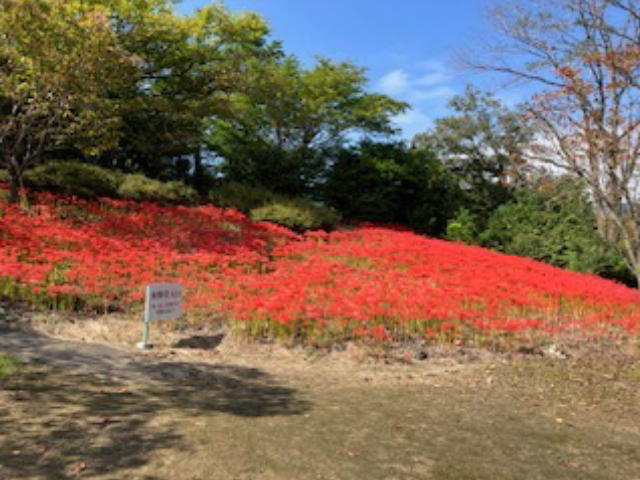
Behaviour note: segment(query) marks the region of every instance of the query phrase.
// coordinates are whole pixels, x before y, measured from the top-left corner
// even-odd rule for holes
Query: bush
[[[126,174],[94,165],[72,161],[48,162],[25,172],[24,179],[25,186],[29,187],[35,190],[47,191],[65,195],[72,195],[84,198],[94,198],[101,197],[120,198],[141,201],[148,201],[166,204],[193,204],[197,202],[198,196],[194,189],[178,181],[162,182],[137,174]]]
[[[192,188],[178,181],[172,181],[164,183],[157,180],[151,179],[139,174],[125,175],[124,180],[119,187],[117,192],[119,197],[130,200],[156,202],[163,204],[196,204],[198,197],[197,192]]]
[[[249,216],[255,221],[267,221],[281,225],[297,232],[316,229],[333,230],[337,225],[341,219],[341,215],[335,211],[303,200],[289,200],[287,201],[274,202],[252,210]]]
[[[93,165],[71,161],[63,162],[48,162],[25,172],[24,177],[24,185],[33,189],[53,192],[66,195],[72,195],[85,198],[108,197],[117,197],[118,188],[123,178],[123,174]]]
[[[597,231],[596,219],[591,205],[583,187],[578,181],[566,178],[559,178],[517,191],[515,200],[496,209],[489,219],[487,228],[479,235],[480,243],[484,246],[511,254],[528,257],[571,270],[593,273],[623,282],[629,285],[634,285],[634,276],[627,268],[622,257],[614,246],[607,245]]]
[[[467,208],[461,208],[453,219],[448,222],[446,234],[446,238],[449,240],[463,242],[469,244],[477,243],[478,229],[476,216],[470,212]]]
[[[234,182],[230,182],[213,189],[209,193],[209,201],[217,206],[225,208],[233,208],[247,214],[253,210],[270,203],[286,201],[286,198],[271,191],[263,187],[250,185]]]

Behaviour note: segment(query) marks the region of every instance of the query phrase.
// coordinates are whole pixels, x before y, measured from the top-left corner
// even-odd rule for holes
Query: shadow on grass
[[[295,390],[278,384],[265,372],[252,368],[176,362],[150,362],[106,347],[57,341],[36,334],[2,331],[0,335],[0,350],[29,360],[44,363],[46,367],[31,366],[26,373],[0,382],[0,479],[25,478],[52,479],[106,475],[110,478],[127,478],[126,470],[144,467],[151,453],[168,449],[182,449],[187,443],[176,427],[176,422],[197,422],[199,417],[219,414],[253,418],[269,416],[298,415],[310,410],[309,402],[299,398]],[[138,478],[157,478],[152,475]]]

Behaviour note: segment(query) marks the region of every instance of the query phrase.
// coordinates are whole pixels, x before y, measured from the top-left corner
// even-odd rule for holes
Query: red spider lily
[[[618,335],[620,339],[640,336],[640,310],[636,291],[595,276],[565,271],[531,260],[419,236],[402,229],[363,225],[349,232],[314,232],[301,236],[269,223],[254,223],[239,212],[208,206],[194,208],[172,207],[105,199],[93,202],[39,193],[30,212],[0,202],[0,293],[20,295],[56,308],[66,305],[138,311],[143,300],[145,284],[168,281],[182,282],[187,293],[186,309],[190,318],[204,317],[220,310],[258,335],[287,335],[302,339],[319,335],[340,340],[359,339],[375,342],[389,342],[418,337],[433,341],[503,342],[504,338],[549,341],[563,334],[592,339],[594,335]],[[62,298],[82,301],[61,303]]]

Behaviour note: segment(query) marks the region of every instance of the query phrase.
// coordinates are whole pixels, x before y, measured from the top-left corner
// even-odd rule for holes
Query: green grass
[[[0,379],[12,376],[16,374],[20,371],[21,364],[20,360],[14,357],[2,354],[0,354]]]

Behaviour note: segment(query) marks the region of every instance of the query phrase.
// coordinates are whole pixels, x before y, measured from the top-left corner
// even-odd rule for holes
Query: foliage
[[[294,57],[251,63],[248,73],[248,91],[233,95],[228,114],[219,116],[212,124],[208,141],[210,148],[224,159],[222,169],[227,180],[262,185],[279,193],[297,196],[306,193],[318,182],[333,152],[344,144],[347,135],[359,132],[392,133],[391,117],[405,109],[406,105],[383,95],[367,93],[365,88],[367,81],[363,69],[347,62],[339,63],[321,58],[312,69],[305,70]]]
[[[140,174],[124,174],[116,170],[106,169],[95,165],[74,161],[64,161],[56,162],[50,161],[26,172],[24,178],[24,184],[33,191],[44,191],[87,199],[94,199],[102,197],[168,204],[192,205],[198,202],[198,195],[194,189],[178,181],[161,182],[144,176]],[[0,170],[0,181],[6,181]]]
[[[189,177],[193,171],[193,183],[202,188],[206,170],[201,156],[203,121],[223,109],[229,92],[238,90],[243,83],[243,66],[248,59],[279,54],[279,45],[266,42],[268,27],[262,18],[251,12],[232,13],[219,2],[202,8],[192,15],[175,14],[172,0],[93,0],[89,2],[53,0],[0,0],[0,50],[0,144],[3,162],[11,174],[12,196],[16,196],[22,172],[40,160],[84,156],[101,165],[131,172],[140,172],[165,180]]]
[[[40,159],[45,148],[73,139],[86,139],[83,150],[89,153],[96,153],[114,145],[119,124],[119,105],[111,99],[128,79],[135,76],[134,59],[120,47],[110,20],[109,10],[86,2],[54,0],[0,0],[0,163],[9,171],[11,183],[10,199],[16,202],[24,170]]]
[[[189,187],[178,181],[161,182],[157,180],[151,179],[139,174],[131,174],[125,176],[117,191],[118,197],[129,200],[152,202],[163,204],[179,204],[183,205],[196,204],[198,197],[197,193],[193,188]]]
[[[457,213],[447,224],[446,238],[450,240],[471,244],[479,243],[478,242],[479,229],[477,216],[472,213],[468,209],[463,207]]]
[[[341,219],[340,214],[335,211],[325,207],[319,206],[307,201],[297,199],[293,200],[272,202],[251,210],[250,215],[251,219],[255,221],[266,221],[278,224],[297,232],[301,232],[320,229],[329,230],[334,230]]]
[[[527,152],[527,159],[552,165],[556,169],[561,169],[585,181],[592,197],[600,234],[613,245],[621,245],[629,268],[640,276],[640,199],[637,181],[640,146],[640,123],[637,118],[640,99],[640,2],[620,0],[592,1],[553,0],[501,1],[491,13],[498,36],[500,56],[496,59],[493,51],[492,60],[470,62],[478,68],[506,73],[511,80],[534,82],[538,92],[527,105],[527,113],[538,129],[537,140]]]
[[[117,172],[92,165],[75,161],[67,161],[65,162],[50,162],[38,166],[26,172],[24,180],[25,185],[35,190],[48,191],[56,193],[76,196],[84,198],[111,197],[117,197],[118,189],[123,179],[123,175]]]
[[[226,182],[211,189],[208,196],[210,202],[217,206],[224,208],[233,208],[243,213],[247,214],[252,210],[270,203],[278,201],[286,201],[285,197],[277,194],[261,186],[244,184],[235,182]]]
[[[313,68],[305,69],[295,57],[285,55],[279,42],[270,41],[268,24],[253,12],[233,12],[217,1],[188,15],[176,14],[173,0],[93,0],[89,2],[53,0],[0,0],[0,56],[0,141],[2,164],[10,172],[11,196],[15,201],[23,172],[35,164],[71,158],[126,173],[137,173],[161,181],[180,180],[194,187],[203,198],[223,175],[225,183],[236,182],[263,186],[280,194],[312,197],[336,151],[352,134],[392,134],[392,118],[407,106],[384,95],[367,92],[365,70],[349,62],[335,62],[321,57]]]
[[[634,283],[633,273],[626,268],[623,258],[598,235],[596,219],[591,205],[585,193],[584,183],[565,177],[554,179],[545,179],[532,187],[519,190],[514,201],[499,207],[491,216],[487,228],[481,235],[481,241],[483,245],[508,253],[540,260],[569,270],[595,273],[602,276],[622,280],[629,284]]]
[[[591,275],[566,271],[531,260],[505,255],[481,248],[429,239],[407,232],[378,228],[360,228],[352,231],[314,232],[301,236],[269,223],[255,224],[236,211],[210,207],[165,207],[121,201],[86,202],[41,193],[30,212],[0,202],[0,294],[11,297],[20,296],[36,304],[58,309],[82,308],[121,309],[137,316],[142,308],[145,284],[160,282],[181,282],[185,287],[187,320],[196,320],[224,310],[235,327],[254,337],[325,343],[351,341],[382,344],[410,341],[453,342],[500,348],[513,348],[563,342],[635,342],[640,334],[640,315],[636,291]],[[89,218],[90,222],[78,222],[78,218]]]
[[[437,235],[443,233],[448,219],[455,211],[460,194],[453,178],[430,151],[411,149],[401,142],[380,143],[366,140],[354,147],[342,150],[329,170],[323,189],[322,197],[327,203],[342,212],[346,219],[404,225],[417,231]]]
[[[452,171],[458,179],[461,187],[466,193],[466,208],[483,218],[499,205],[510,199],[514,186],[521,182],[525,175],[523,157],[523,149],[530,139],[531,133],[519,114],[503,106],[501,102],[488,93],[482,92],[468,85],[465,94],[453,97],[448,105],[454,110],[454,115],[436,120],[433,130],[416,135],[413,142],[416,149],[427,148],[436,153],[446,167]]]
[[[255,221],[268,221],[282,225],[299,232],[311,229],[322,229],[333,230],[341,219],[341,214],[329,208],[323,207],[312,202],[301,198],[295,198],[275,193],[263,187],[231,182],[220,185],[209,192],[209,200],[215,205],[225,208],[233,208],[250,216]]]
[[[244,89],[246,64],[255,59],[279,54],[279,45],[267,42],[268,26],[260,16],[252,12],[233,13],[221,3],[215,2],[188,15],[175,14],[170,0],[139,1],[124,0],[111,3],[111,15],[117,27],[119,41],[129,52],[140,59],[139,77],[122,100],[130,105],[123,118],[122,137],[118,147],[98,159],[104,166],[113,165],[125,171],[139,172],[153,178],[164,179],[187,179],[192,175],[194,185],[202,192],[206,166],[203,159],[203,129],[205,120],[227,111],[228,96]]]

